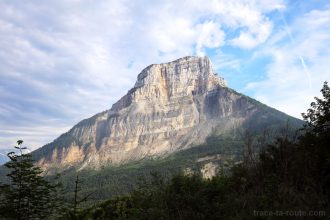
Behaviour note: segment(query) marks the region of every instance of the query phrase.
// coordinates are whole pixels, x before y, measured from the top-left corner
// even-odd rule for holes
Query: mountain
[[[278,127],[285,124],[289,119],[294,125],[301,124],[300,121],[237,92],[227,87],[225,80],[214,73],[210,60],[206,57],[195,57],[189,56],[167,63],[150,65],[139,74],[134,87],[108,110],[95,115],[80,122],[67,132],[52,142],[33,152],[34,158],[41,167],[48,170],[66,170],[72,168],[79,170],[97,170],[107,165],[116,166],[126,164],[143,159],[162,158],[206,142],[209,137],[230,134],[240,129],[262,130],[268,127]]]
[[[7,155],[8,152],[13,151],[13,149],[0,149],[0,166],[4,164],[8,161],[9,161],[9,159]]]

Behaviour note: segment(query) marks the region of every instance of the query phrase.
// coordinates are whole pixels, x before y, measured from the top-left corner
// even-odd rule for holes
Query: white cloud
[[[240,32],[238,37],[230,40],[231,44],[245,49],[249,49],[253,48],[266,41],[270,35],[272,30],[272,22],[267,19],[262,13],[254,8],[252,8],[248,5],[244,5],[242,6],[235,6],[232,10],[232,12],[237,21],[236,22],[238,27],[243,28]]]
[[[32,143],[39,146],[53,139],[61,132],[80,120],[110,107],[112,103],[121,97],[134,83],[137,74],[149,64],[167,61],[188,55],[206,53],[207,49],[217,49],[225,45],[246,48],[254,48],[265,42],[272,31],[273,25],[266,13],[283,8],[283,2],[279,0],[269,1],[249,1],[245,0],[223,1],[205,1],[201,0],[183,1],[83,1],[49,0],[51,1],[27,1],[23,4],[16,1],[0,1],[1,12],[0,17],[0,92],[0,110],[1,138],[9,142],[15,143],[17,137],[25,137],[25,143]],[[24,136],[22,131],[29,128],[35,131],[34,135]],[[61,121],[51,125],[47,118]],[[51,129],[51,133],[42,132],[39,128]],[[5,130],[17,131],[8,135]],[[235,62],[227,65],[239,65]],[[36,135],[40,130],[40,136]]]
[[[199,55],[204,55],[203,48],[207,47],[208,48],[217,48],[223,45],[224,45],[224,40],[225,36],[224,32],[220,30],[220,28],[217,24],[212,21],[210,21],[205,23],[197,25],[196,30],[198,34],[197,39],[196,49],[196,53]]]
[[[301,118],[301,113],[306,111],[312,101],[314,96],[321,96],[320,91],[324,81],[329,80],[330,40],[330,9],[326,8],[322,10],[314,10],[296,19],[288,26],[284,26],[282,31],[273,36],[264,47],[263,51],[259,51],[257,56],[271,56],[273,60],[267,67],[267,79],[250,83],[246,86],[246,90],[251,90],[255,97],[261,101],[276,108],[296,117]]]
[[[222,49],[217,49],[213,58],[212,62],[214,69],[219,70],[230,70],[241,71],[241,60],[237,57],[234,56],[230,54],[225,54],[220,50]]]
[[[38,125],[31,126],[25,127],[21,127],[15,126],[7,127],[4,129],[0,129],[1,136],[0,137],[0,145],[2,148],[11,149],[15,145],[16,141],[21,139],[23,140],[27,140],[29,141],[24,141],[26,146],[30,149],[34,149],[41,146],[49,141],[53,140],[61,134],[67,131],[71,127],[67,126],[63,126],[63,124],[58,124],[51,120],[52,126],[46,126],[38,127]]]
[[[257,28],[252,28],[248,31],[242,31],[238,37],[234,39],[231,40],[232,45],[240,47],[246,49],[250,49],[255,47],[263,43],[267,40],[270,35],[272,30],[272,26],[270,22],[265,22],[260,24],[256,23],[254,27],[259,27]]]

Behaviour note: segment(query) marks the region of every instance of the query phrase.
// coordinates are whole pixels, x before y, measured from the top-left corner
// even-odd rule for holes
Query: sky
[[[306,111],[315,96],[319,96],[323,82],[330,79],[330,4],[328,0],[293,1],[277,0],[171,0],[164,1],[128,0],[24,0],[0,0],[0,151],[14,146],[18,139],[22,139],[32,150],[52,141],[83,119],[90,117],[97,113],[108,109],[134,85],[137,75],[147,66],[154,63],[168,62],[188,55],[209,56],[217,73],[226,79],[228,86],[292,116],[301,118],[301,113]]]

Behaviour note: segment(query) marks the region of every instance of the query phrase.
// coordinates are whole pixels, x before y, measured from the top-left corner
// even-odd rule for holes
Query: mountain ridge
[[[220,134],[247,124],[253,125],[255,118],[267,124],[267,120],[284,123],[282,119],[291,117],[269,107],[261,106],[258,102],[227,87],[225,80],[213,72],[211,61],[206,57],[195,57],[189,56],[167,63],[150,65],[141,71],[133,88],[128,91],[122,98],[112,105],[110,109],[97,114],[88,119],[82,120],[66,133],[62,135],[51,143],[33,152],[34,157],[39,165],[48,170],[53,168],[63,170],[73,167],[80,170],[88,168],[97,169],[105,165],[118,165],[127,163],[131,161],[158,156],[165,156],[194,145],[203,143],[210,134],[215,131]]]

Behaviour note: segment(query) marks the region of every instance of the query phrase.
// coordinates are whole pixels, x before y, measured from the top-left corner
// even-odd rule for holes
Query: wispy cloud
[[[288,24],[285,21],[282,25],[282,31],[280,31],[270,39],[268,43],[263,46],[263,50],[256,52],[261,56],[272,56],[272,61],[267,67],[267,79],[249,83],[246,87],[247,90],[251,90],[255,97],[260,100],[279,109],[297,117],[307,109],[314,96],[320,96],[319,91],[324,81],[329,80],[329,76],[330,44],[330,10],[328,6],[322,9],[316,9],[305,13]]]

